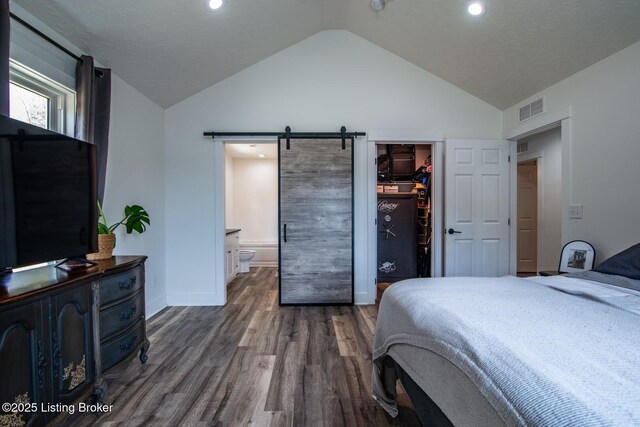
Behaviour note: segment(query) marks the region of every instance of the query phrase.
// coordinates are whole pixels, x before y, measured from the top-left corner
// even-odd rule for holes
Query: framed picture
[[[558,271],[562,273],[574,273],[593,269],[595,258],[595,251],[592,245],[584,241],[577,240],[568,243],[563,247]]]

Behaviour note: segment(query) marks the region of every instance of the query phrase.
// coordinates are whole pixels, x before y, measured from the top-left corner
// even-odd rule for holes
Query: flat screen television
[[[9,268],[82,256],[97,251],[97,221],[96,146],[0,115],[0,272]]]

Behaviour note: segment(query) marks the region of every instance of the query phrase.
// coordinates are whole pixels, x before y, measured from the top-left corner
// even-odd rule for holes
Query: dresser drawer
[[[100,283],[100,304],[103,306],[118,300],[135,294],[139,289],[143,288],[144,282],[144,266],[140,265],[134,269],[103,278]]]
[[[125,359],[133,353],[145,339],[145,324],[144,319],[139,319],[137,323],[124,333],[113,338],[106,342],[102,343],[101,348],[101,352],[102,370],[104,371],[121,361]]]
[[[139,319],[144,316],[144,310],[145,304],[144,297],[144,293],[140,292],[132,297],[117,304],[107,309],[100,312],[100,340],[102,341],[125,330]]]

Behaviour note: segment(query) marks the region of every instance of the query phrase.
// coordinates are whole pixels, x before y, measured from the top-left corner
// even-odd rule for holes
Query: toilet
[[[239,257],[240,261],[238,273],[246,273],[250,271],[250,263],[251,259],[255,256],[256,251],[254,250],[240,250],[239,253]]]

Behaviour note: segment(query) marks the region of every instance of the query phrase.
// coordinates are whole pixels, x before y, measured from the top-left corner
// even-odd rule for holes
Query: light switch
[[[581,204],[571,204],[569,208],[569,218],[574,219],[582,219],[583,217],[583,205]]]

